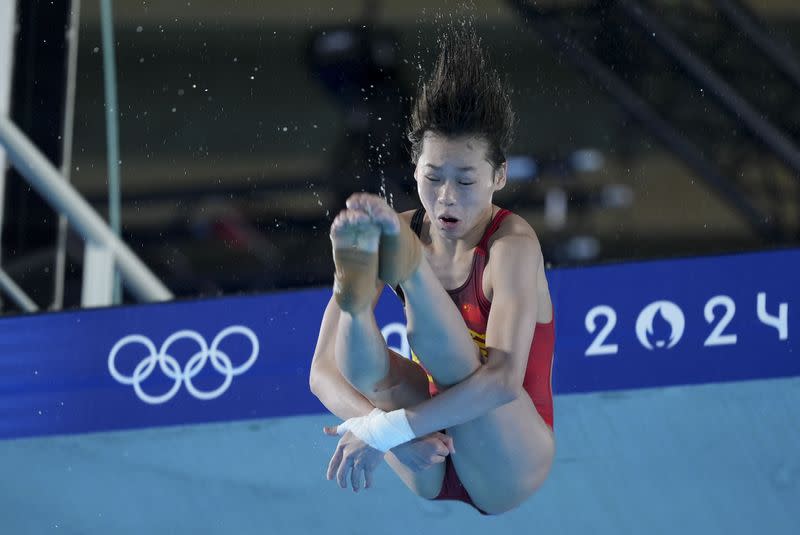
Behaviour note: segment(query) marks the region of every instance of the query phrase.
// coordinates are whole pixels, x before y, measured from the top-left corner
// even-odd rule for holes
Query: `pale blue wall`
[[[800,378],[562,396],[555,397],[557,452],[556,462],[546,485],[520,509],[499,517],[485,518],[461,503],[426,502],[411,495],[385,465],[376,475],[376,489],[356,495],[324,480],[324,470],[336,440],[321,435],[321,426],[335,419],[317,416],[5,441],[0,443],[0,534],[123,534],[159,533],[258,534],[289,533],[363,534],[474,533],[576,534],[800,534]]]

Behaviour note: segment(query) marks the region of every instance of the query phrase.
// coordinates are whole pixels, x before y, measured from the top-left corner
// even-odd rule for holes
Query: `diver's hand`
[[[414,472],[420,472],[445,461],[446,456],[455,452],[453,441],[452,437],[440,432],[435,432],[426,436],[418,438],[392,448],[390,452],[396,457],[398,461],[409,469]]]
[[[349,478],[354,492],[358,492],[361,487],[361,481],[364,480],[364,488],[370,488],[372,484],[372,475],[375,469],[383,459],[384,452],[371,447],[348,430],[343,434],[329,463],[326,476],[328,480],[335,478],[339,486],[343,489],[347,488],[347,482]],[[324,433],[330,436],[337,436],[336,427],[324,427]]]

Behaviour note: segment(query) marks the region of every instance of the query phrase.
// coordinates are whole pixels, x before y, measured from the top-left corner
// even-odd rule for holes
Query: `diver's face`
[[[506,163],[495,170],[487,158],[489,144],[480,137],[470,136],[448,137],[429,132],[424,135],[421,151],[414,174],[420,199],[431,221],[431,232],[436,232],[447,239],[460,239],[480,225],[485,225],[491,216],[493,194],[506,184]]]

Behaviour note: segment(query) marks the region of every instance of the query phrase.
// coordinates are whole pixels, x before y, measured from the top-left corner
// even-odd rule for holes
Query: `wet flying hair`
[[[515,117],[510,100],[510,90],[505,82],[490,64],[482,47],[480,39],[470,24],[446,32],[440,40],[441,49],[430,79],[422,85],[411,111],[408,138],[411,143],[412,161],[416,164],[421,152],[424,135],[429,132],[452,137],[463,135],[474,135],[484,137],[489,146],[487,158],[495,169],[506,161],[506,154],[512,141]]]

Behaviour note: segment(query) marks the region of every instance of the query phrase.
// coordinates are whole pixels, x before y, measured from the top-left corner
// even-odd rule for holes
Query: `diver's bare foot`
[[[330,232],[335,266],[334,285],[334,296],[342,311],[356,313],[371,306],[376,287],[378,274],[378,253],[381,229],[366,212],[349,209],[339,213],[333,221]]]
[[[361,211],[369,215],[373,222],[379,225],[383,234],[399,234],[401,222],[395,210],[387,204],[385,200],[378,195],[366,193],[354,193],[347,199],[346,204],[349,209]]]
[[[408,279],[418,267],[422,256],[422,249],[421,244],[416,236],[409,226],[402,222],[396,212],[379,196],[366,193],[357,193],[350,196],[346,202],[348,208],[357,210],[368,215],[375,224],[379,225],[381,230],[379,275],[380,279],[393,287]]]

